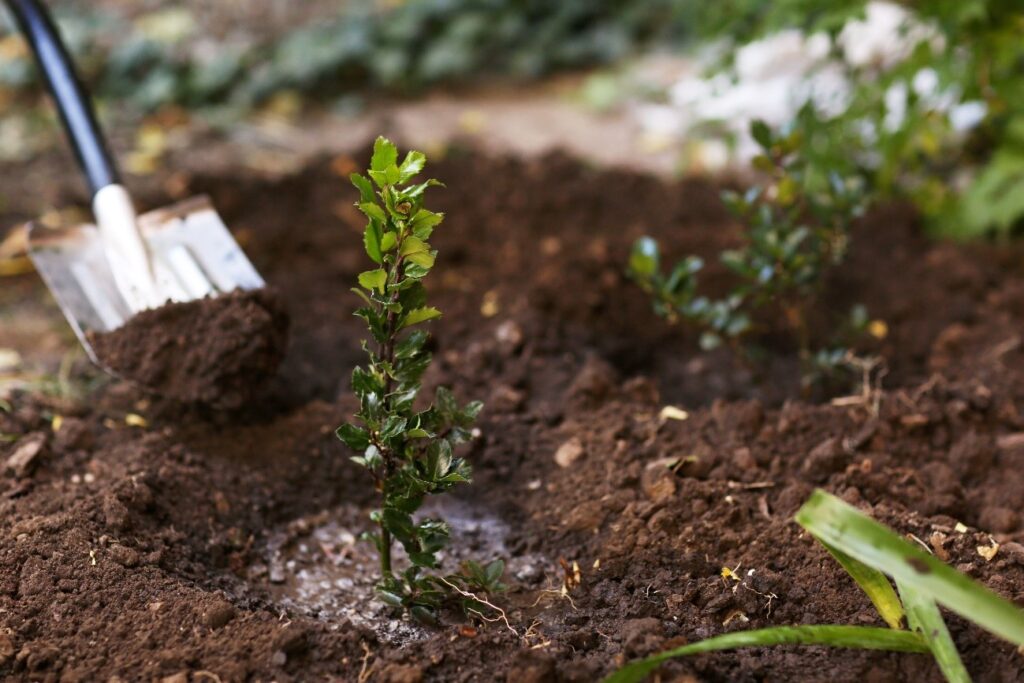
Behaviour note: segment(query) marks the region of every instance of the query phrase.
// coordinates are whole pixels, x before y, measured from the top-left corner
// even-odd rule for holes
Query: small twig
[[[748,483],[744,483],[735,481],[728,481],[727,484],[728,488],[732,489],[749,490],[755,490],[775,487],[775,482],[769,481],[764,481]]]

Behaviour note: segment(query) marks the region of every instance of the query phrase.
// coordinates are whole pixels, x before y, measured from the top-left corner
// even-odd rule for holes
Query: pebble
[[[126,506],[120,500],[117,496],[112,493],[108,493],[103,497],[102,504],[103,515],[107,526],[114,530],[122,530],[127,529],[130,524],[129,512]]]
[[[648,464],[641,475],[641,487],[645,495],[654,503],[664,502],[674,497],[677,487],[675,476],[662,459]]]
[[[421,667],[414,665],[406,665],[393,663],[388,665],[381,671],[380,680],[384,683],[420,683],[423,679],[424,673]]]
[[[118,564],[127,568],[131,568],[137,566],[140,560],[140,554],[134,549],[120,544],[116,544],[111,546],[109,550],[110,558]]]
[[[11,634],[6,632],[0,631],[0,666],[6,664],[15,654],[16,648]]]
[[[234,619],[237,613],[236,608],[228,600],[218,599],[206,608],[202,615],[202,620],[205,625],[212,629],[218,629],[224,626]]]
[[[584,456],[585,452],[582,442],[578,437],[575,437],[563,443],[557,450],[554,457],[556,463],[563,468],[568,468]]]
[[[37,459],[41,452],[46,441],[46,434],[38,432],[24,437],[17,442],[12,453],[7,459],[5,465],[6,471],[15,477],[20,478],[28,476],[35,467]]]

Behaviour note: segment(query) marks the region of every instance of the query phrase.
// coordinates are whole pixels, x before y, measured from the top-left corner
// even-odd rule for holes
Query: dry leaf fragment
[[[663,421],[671,419],[681,421],[686,420],[690,417],[688,412],[675,406],[668,405],[662,408],[659,414],[659,419]]]
[[[148,428],[148,421],[140,415],[133,413],[129,413],[125,415],[124,421],[129,426],[143,428]]]
[[[978,546],[977,549],[978,554],[982,556],[987,561],[992,561],[998,553],[1000,546],[994,539],[990,537],[990,546]]]

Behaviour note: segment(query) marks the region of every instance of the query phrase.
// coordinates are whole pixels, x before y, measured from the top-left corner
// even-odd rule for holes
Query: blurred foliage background
[[[57,0],[51,3],[71,48],[109,116],[141,117],[175,110],[223,127],[280,98],[341,113],[357,111],[366,97],[409,97],[440,87],[447,89],[522,83],[560,71],[608,68],[650,52],[705,55],[713,44],[715,59],[697,58],[710,71],[729,74],[739,49],[787,31],[828,49],[812,57],[812,69],[836,72],[846,84],[839,106],[822,106],[810,99],[793,113],[791,125],[800,131],[810,184],[834,174],[859,176],[876,197],[906,197],[918,206],[935,233],[959,237],[1015,233],[1024,217],[1024,4],[1018,0],[921,0],[883,3],[864,0],[618,0],[404,0],[311,0],[301,3],[265,0],[171,3],[159,0],[102,0],[89,4]],[[41,99],[38,80],[25,49],[4,20],[6,33],[0,34],[0,146],[5,158],[28,158],[35,150],[33,142],[53,122],[32,112]],[[900,40],[882,54],[859,54],[848,38],[852,26],[883,4],[901,16]],[[587,81],[608,102],[608,84],[631,97],[636,84],[621,78]]]

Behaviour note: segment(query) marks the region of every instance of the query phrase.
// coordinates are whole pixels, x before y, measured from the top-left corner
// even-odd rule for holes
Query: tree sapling
[[[646,236],[635,243],[629,265],[630,276],[653,297],[655,310],[671,321],[685,320],[701,331],[701,346],[707,350],[728,342],[732,346],[755,330],[758,311],[771,307],[779,311],[794,336],[806,371],[843,357],[846,349],[812,352],[807,322],[808,307],[818,293],[827,269],[843,260],[852,221],[863,212],[863,197],[855,180],[819,170],[802,152],[800,130],[793,129],[778,134],[761,121],[754,121],[751,131],[763,151],[753,159],[754,167],[764,174],[765,182],[743,193],[728,191],[722,193],[723,202],[745,225],[744,243],[737,249],[721,252],[720,261],[738,278],[735,287],[722,299],[711,299],[698,292],[699,274],[705,264],[696,255],[683,259],[666,275],[662,270],[658,242]]]
[[[456,447],[470,439],[472,426],[483,405],[477,400],[461,407],[447,388],[438,388],[433,405],[421,411],[415,408],[422,377],[431,361],[427,332],[416,327],[441,315],[439,309],[427,305],[423,280],[434,266],[437,253],[427,241],[444,216],[423,207],[425,190],[442,184],[435,180],[409,184],[425,168],[425,154],[411,150],[400,164],[396,146],[382,136],[376,140],[368,176],[352,173],[351,180],[360,193],[358,208],[368,217],[363,246],[376,268],[360,273],[355,291],[365,304],[355,312],[366,322],[375,345],[362,342],[369,363],[352,371],[352,388],[361,405],[354,422],[339,427],[337,436],[360,455],[352,459],[369,471],[382,498],[381,507],[370,515],[379,530],[367,535],[379,552],[381,576],[376,592],[385,603],[408,610],[417,619],[434,622],[437,609],[453,596],[469,608],[464,594],[453,592],[452,584],[468,591],[496,592],[501,589],[500,578],[505,565],[499,560],[484,567],[472,562],[465,563],[462,573],[441,578],[428,572],[439,568],[438,552],[447,544],[450,526],[442,519],[426,518],[416,521],[413,516],[428,495],[439,494],[470,480],[470,465],[455,453]],[[411,566],[397,573],[392,563],[392,542],[398,541],[405,550]]]

